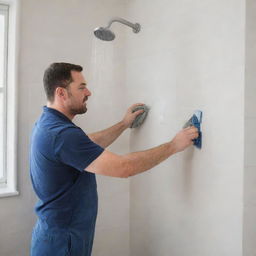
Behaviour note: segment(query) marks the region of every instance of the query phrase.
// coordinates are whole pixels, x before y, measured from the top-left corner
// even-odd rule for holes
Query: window
[[[16,195],[18,194],[16,186],[16,91],[15,87],[16,71],[16,30],[16,5],[14,0],[5,0],[4,4],[0,0],[0,197],[7,196]]]
[[[6,91],[6,87],[7,59],[7,49],[8,27],[8,6],[2,5],[0,5],[0,182],[2,183],[6,183],[6,149],[5,151],[6,145]]]

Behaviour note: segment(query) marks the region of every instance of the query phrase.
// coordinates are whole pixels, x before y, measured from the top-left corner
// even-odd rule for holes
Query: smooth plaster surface
[[[18,161],[18,175],[19,197],[1,198],[0,256],[29,256],[30,233],[35,220],[33,208],[36,199],[31,187],[28,169],[28,150],[31,131],[34,122],[41,112],[41,107],[46,103],[42,87],[43,70],[53,61],[65,61],[80,64],[85,67],[84,73],[93,94],[88,103],[89,109],[85,116],[77,118],[76,122],[88,133],[105,128],[121,120],[127,107],[134,102],[144,102],[151,107],[148,117],[142,127],[133,131],[127,130],[109,150],[120,154],[150,148],[171,139],[196,109],[203,110],[203,147],[201,151],[191,148],[172,157],[150,171],[127,180],[98,176],[99,210],[93,256],[111,255],[134,256],[195,256],[253,256],[256,233],[254,229],[255,204],[254,200],[255,162],[253,153],[255,144],[254,133],[255,127],[254,44],[255,40],[254,29],[255,4],[252,0],[212,1],[189,0],[155,1],[135,0],[125,1],[111,0],[81,1],[21,0],[19,56]],[[111,16],[121,16],[142,25],[140,34],[133,34],[128,28],[112,25],[117,37],[114,42],[105,44],[95,39],[92,34],[94,27],[105,25]],[[245,31],[246,35],[246,63],[245,58]],[[247,15],[244,11],[247,2]]]
[[[76,119],[77,124],[81,126],[88,133],[102,129],[112,125],[123,117],[127,107],[124,101],[118,98],[114,91],[120,91],[122,67],[122,36],[116,42],[119,46],[111,45],[112,49],[106,57],[101,44],[97,46],[93,36],[93,29],[98,26],[107,23],[109,18],[117,13],[122,15],[124,8],[124,3],[116,0],[106,1],[102,0],[90,1],[74,0],[70,1],[30,0],[20,0],[20,18],[19,27],[20,31],[19,50],[18,86],[19,92],[18,101],[18,188],[20,195],[15,197],[1,198],[1,204],[0,217],[1,221],[0,230],[0,256],[29,256],[29,251],[31,231],[36,219],[33,208],[36,200],[30,181],[28,155],[29,141],[32,128],[35,121],[39,116],[46,102],[43,89],[42,79],[44,70],[52,62],[61,61],[79,64],[84,67],[84,75],[88,81],[88,85],[93,94],[89,101],[89,109],[85,116]],[[112,256],[129,256],[129,180],[113,179],[98,176],[99,210],[93,253],[96,256],[106,253]],[[118,143],[112,146],[111,150],[120,153],[128,151],[127,134],[123,134]],[[88,70],[93,70],[96,58],[101,66],[97,73],[90,76]],[[102,77],[103,72],[109,76],[107,82],[105,79],[98,81],[96,77]],[[110,65],[105,60],[116,60]],[[113,72],[117,67],[119,72]],[[92,55],[96,49],[96,56]]]
[[[129,1],[127,9],[127,16],[134,21],[140,21],[142,25],[141,33],[136,36],[127,33],[126,74],[127,98],[129,102],[143,101],[152,108],[142,129],[132,132],[130,139],[130,150],[135,151],[152,147],[169,140],[179,131],[184,123],[197,108],[203,111],[203,146],[201,151],[193,148],[172,157],[149,172],[131,179],[130,196],[130,222],[131,256],[167,256],[171,255],[180,256],[190,255],[205,256],[242,256],[243,194],[244,100],[244,66],[245,6],[243,1],[190,1],[186,0],[149,2],[142,0]]]

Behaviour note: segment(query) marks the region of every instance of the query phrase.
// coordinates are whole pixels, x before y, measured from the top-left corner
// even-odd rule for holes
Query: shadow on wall
[[[193,176],[193,163],[194,153],[196,149],[193,145],[192,147],[188,148],[183,154],[181,158],[181,171],[183,175],[184,182],[183,183],[183,191],[184,199],[190,200],[189,199],[194,196],[192,194],[193,189],[192,178],[193,180],[192,174]]]

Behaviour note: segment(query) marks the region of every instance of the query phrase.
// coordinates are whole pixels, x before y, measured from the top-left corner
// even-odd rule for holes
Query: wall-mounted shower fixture
[[[115,34],[109,29],[113,22],[119,22],[132,28],[134,33],[138,33],[139,32],[141,27],[140,24],[136,23],[134,24],[124,19],[117,17],[115,17],[109,22],[107,27],[99,27],[94,30],[94,35],[98,38],[105,41],[111,41],[115,39]]]

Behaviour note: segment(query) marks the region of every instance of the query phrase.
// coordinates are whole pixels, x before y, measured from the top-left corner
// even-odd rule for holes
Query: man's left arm
[[[131,111],[137,106],[145,105],[141,103],[137,103],[128,108],[128,109],[123,119],[123,120],[112,126],[104,130],[90,134],[88,134],[88,137],[94,142],[104,148],[108,147],[110,145],[121,135],[123,131],[130,127],[135,118],[140,114],[143,113],[143,110],[139,110],[135,112]]]

